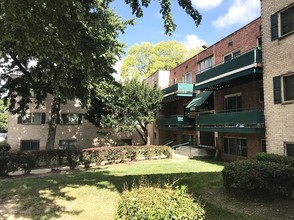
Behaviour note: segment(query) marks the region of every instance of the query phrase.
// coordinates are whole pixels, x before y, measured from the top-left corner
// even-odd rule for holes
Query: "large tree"
[[[185,60],[191,57],[201,50],[198,48],[188,49],[183,43],[172,40],[167,41],[162,41],[156,44],[152,44],[148,42],[144,42],[140,44],[136,44],[131,47],[127,52],[122,64],[121,69],[121,74],[122,78],[135,78],[133,77],[142,78],[146,78],[152,74],[159,69],[168,70],[176,66],[181,63]]]
[[[116,132],[132,132],[137,130],[144,143],[148,145],[150,144],[150,139],[147,128],[148,124],[152,123],[156,118],[156,116],[160,109],[163,95],[160,89],[156,87],[152,88],[145,83],[135,78],[123,82],[123,84],[114,85],[104,81],[96,85],[96,94],[95,99],[92,100],[92,104],[87,114],[87,119],[99,127],[113,128]]]
[[[54,148],[56,129],[59,120],[60,104],[67,100],[77,98],[84,104],[89,101],[94,84],[102,79],[112,80],[111,75],[114,71],[113,67],[117,57],[122,55],[123,44],[117,41],[119,33],[124,31],[125,26],[132,21],[123,22],[109,7],[111,0],[23,0],[0,0],[0,64],[3,69],[1,76],[4,82],[1,92],[5,102],[9,102],[9,110],[13,113],[24,112],[33,101],[38,107],[46,99],[48,94],[53,95],[53,101],[51,107],[51,115],[48,120],[49,126],[47,149]],[[171,33],[175,27],[171,14],[171,0],[160,0],[161,13],[165,22],[164,26],[167,34]],[[148,7],[152,0],[125,0],[126,4],[130,5],[137,18],[143,16],[142,7]],[[177,0],[180,5],[194,20],[197,26],[202,18],[197,11],[192,7],[191,0]]]
[[[60,103],[70,99],[78,98],[84,104],[89,100],[91,89],[91,84],[105,78],[112,78],[110,73],[114,72],[113,66],[116,61],[116,56],[122,53],[123,44],[117,41],[119,32],[124,30],[126,23],[121,21],[119,17],[109,8],[107,1],[85,0],[38,0],[23,1],[12,0],[8,1],[0,1],[0,49],[2,57],[4,70],[2,77],[5,82],[0,91],[5,94],[5,101],[9,101],[9,110],[14,113],[18,113],[28,108],[28,104],[35,102],[37,106],[45,100],[48,93],[54,97],[51,107],[51,117],[48,121],[49,125],[47,148],[52,149],[54,145],[57,124],[59,119]],[[16,78],[12,73],[20,73]]]

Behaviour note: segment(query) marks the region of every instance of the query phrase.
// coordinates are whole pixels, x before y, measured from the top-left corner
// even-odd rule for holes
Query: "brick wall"
[[[279,39],[271,41],[271,15],[283,9],[293,3],[293,0],[280,0],[278,1],[262,0],[262,16],[263,38],[263,58],[264,74],[263,80],[264,84],[265,106],[266,139],[267,143],[267,150],[271,153],[284,154],[284,142],[294,142],[294,103],[282,104],[274,104],[273,93],[273,77],[276,76],[294,72],[294,35],[293,33]]]
[[[241,93],[242,95],[242,108],[245,109],[252,109],[250,108],[257,109],[263,109],[263,102],[259,102],[259,90],[263,85],[262,80],[252,82],[248,83],[239,85],[225,89],[221,90],[215,92],[215,103],[214,101],[215,107],[214,105],[216,113],[217,112],[223,112],[224,110],[224,96],[237,93]]]

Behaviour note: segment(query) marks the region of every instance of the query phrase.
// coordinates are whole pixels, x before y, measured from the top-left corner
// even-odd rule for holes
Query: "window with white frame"
[[[38,140],[21,140],[21,145],[20,147],[22,151],[26,151],[39,150],[40,146],[40,141]]]
[[[225,55],[224,57],[224,61],[225,63],[240,56],[240,50],[233,52],[230,53]]]
[[[278,38],[288,34],[294,32],[294,4],[291,5],[281,11],[271,15],[271,39],[272,41],[278,39]]]
[[[74,113],[67,113],[65,114],[61,114],[61,124],[81,124],[82,120],[82,114]]]
[[[285,155],[288,156],[293,156],[294,158],[294,142],[285,142]]]
[[[19,124],[44,124],[45,122],[45,113],[21,113],[18,115],[17,122]]]
[[[290,101],[294,100],[294,74],[292,75],[288,75],[283,77],[283,89],[284,101]]]
[[[237,156],[242,156],[247,157],[247,141],[246,139],[238,138],[224,138],[224,152],[225,154],[229,154]]]
[[[273,82],[274,100],[274,104],[278,104],[282,103],[293,102],[294,100],[294,73],[292,73],[290,74],[277,76],[273,77]]]
[[[192,83],[192,74],[193,73],[190,72],[186,73],[183,77],[183,83]]]
[[[212,68],[213,64],[213,56],[209,57],[199,62],[199,72],[205,71],[206,70],[210,68]]]
[[[240,93],[235,93],[237,94],[232,94],[224,96],[224,108],[225,112],[232,112],[241,111],[242,109],[242,94]]]

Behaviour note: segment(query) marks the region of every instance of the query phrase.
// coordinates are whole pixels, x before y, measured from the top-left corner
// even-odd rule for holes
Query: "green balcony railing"
[[[162,90],[163,93],[165,97],[172,95],[188,97],[192,97],[195,91],[195,87],[194,84],[182,83],[177,83]]]
[[[222,113],[212,114],[200,115],[196,117],[196,123],[197,125],[196,130],[201,131],[222,132],[237,133],[264,133],[264,112],[260,110],[252,110],[250,111],[234,112]]]
[[[159,129],[168,130],[179,130],[183,129],[188,130],[192,129],[195,130],[195,118],[187,118],[182,115],[175,115],[171,116],[162,116],[156,119],[156,125]]]
[[[215,66],[196,75],[196,89],[202,89],[213,85],[239,77],[243,76],[257,72],[260,73],[262,68],[261,69],[261,65],[252,66],[252,64],[262,64],[262,52],[260,48],[256,48],[243,54],[236,58],[225,63]],[[223,73],[225,75],[222,77]]]

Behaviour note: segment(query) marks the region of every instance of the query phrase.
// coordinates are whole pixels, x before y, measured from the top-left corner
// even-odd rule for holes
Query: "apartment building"
[[[96,146],[105,146],[122,145],[126,144],[131,145],[136,145],[143,144],[137,132],[133,133],[116,134],[107,129],[99,129],[91,123],[85,119],[84,114],[86,113],[86,109],[82,108],[78,100],[70,101],[70,100],[65,104],[61,104],[60,122],[57,126],[56,138],[54,146],[61,149],[74,147],[85,148]],[[44,105],[36,109],[32,104],[25,114],[9,114],[8,119],[7,141],[10,145],[13,151],[40,150],[45,150],[48,134],[48,122],[50,118],[51,111],[52,96],[49,96],[45,101]]]
[[[226,37],[213,45],[208,47],[204,45],[204,50],[200,53],[170,70],[169,83],[169,87],[162,90],[164,94],[161,115],[157,118],[156,123],[159,134],[159,143],[162,144],[172,141],[179,145],[187,143],[191,146],[198,147],[215,148],[224,160],[232,160],[248,158],[253,158],[257,152],[266,151],[264,116],[263,74],[262,59],[261,18],[258,18],[245,26]]]
[[[262,10],[263,45],[263,56],[264,76],[263,74],[264,92],[265,114],[266,129],[267,151],[271,153],[274,153],[282,155],[294,156],[294,70],[294,4],[293,0],[278,0],[280,1],[261,0]]]

